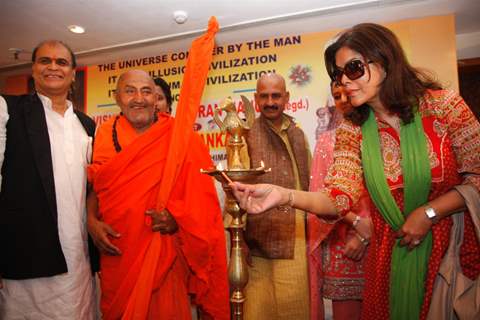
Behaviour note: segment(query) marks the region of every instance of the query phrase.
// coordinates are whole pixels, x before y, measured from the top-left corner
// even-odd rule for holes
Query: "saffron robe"
[[[102,220],[122,235],[110,241],[123,252],[120,256],[101,255],[101,286],[102,290],[101,307],[104,319],[126,318],[123,314],[131,304],[140,305],[140,314],[147,312],[148,318],[191,319],[188,294],[192,294],[193,303],[199,305],[204,318],[229,319],[229,310],[225,239],[220,209],[212,178],[200,173],[200,168],[209,168],[212,164],[208,151],[198,135],[193,136],[178,178],[166,206],[180,227],[174,235],[162,235],[158,232],[153,232],[144,213],[148,209],[155,208],[167,153],[175,120],[167,115],[159,115],[159,120],[140,136],[123,116],[119,117],[116,128],[118,140],[123,150],[117,154],[114,148],[112,137],[114,118],[106,122],[98,129],[94,150],[94,158],[88,173],[99,201],[99,211]],[[153,251],[154,237],[160,237],[158,251]],[[161,254],[152,256],[152,252]],[[137,315],[136,308],[133,314]]]

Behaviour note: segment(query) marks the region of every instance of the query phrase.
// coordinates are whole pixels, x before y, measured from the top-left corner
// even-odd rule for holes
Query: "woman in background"
[[[156,88],[156,89],[158,96],[158,100],[157,100],[155,105],[156,109],[160,112],[164,112],[170,114],[171,114],[172,110],[172,97],[171,90],[169,85],[164,79],[160,78],[155,78],[154,81]]]
[[[307,246],[310,292],[310,315],[312,320],[324,318],[323,298],[332,299],[333,319],[338,320],[354,320],[360,318],[362,294],[364,284],[363,263],[363,258],[367,249],[368,241],[358,234],[354,228],[343,221],[322,219],[310,213],[307,217]],[[353,110],[345,91],[345,88],[336,81],[332,81],[330,87],[335,106],[325,106],[323,111],[329,113],[329,123],[325,123],[326,130],[318,135],[312,163],[311,174],[310,191],[317,191],[324,187],[324,180],[333,161],[333,152],[335,141],[335,131],[342,119],[342,114],[348,114]],[[363,197],[361,202],[351,213],[355,222],[356,216],[365,217],[369,216],[367,198]]]

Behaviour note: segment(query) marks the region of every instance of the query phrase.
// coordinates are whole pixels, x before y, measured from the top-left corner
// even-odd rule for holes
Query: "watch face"
[[[433,208],[429,207],[425,209],[425,212],[428,218],[431,219],[435,218],[437,216],[435,210]]]

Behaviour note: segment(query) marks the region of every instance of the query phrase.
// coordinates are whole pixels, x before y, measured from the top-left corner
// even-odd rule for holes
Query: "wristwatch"
[[[431,207],[429,203],[428,202],[425,206],[425,213],[426,215],[430,220],[434,225],[437,221],[438,223],[438,216],[436,210]]]

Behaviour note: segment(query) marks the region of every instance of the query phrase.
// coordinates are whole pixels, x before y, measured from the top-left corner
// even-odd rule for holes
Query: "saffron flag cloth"
[[[187,150],[189,149],[189,141],[193,133],[193,127],[201,100],[213,54],[214,44],[214,37],[219,28],[218,23],[215,17],[211,17],[206,34],[193,41],[189,54],[183,79],[176,114],[176,120],[173,130],[173,140],[169,148],[166,166],[166,173],[163,178],[158,198],[157,210],[164,209],[166,201],[169,197],[169,193],[177,177]]]
[[[168,148],[172,138],[175,119],[160,115],[159,120],[145,134],[137,135],[127,120],[122,115],[117,122],[118,139],[123,151],[117,154],[112,143],[113,118],[99,128],[96,139],[93,164],[89,168],[89,176],[99,200],[99,210],[102,220],[121,234],[120,238],[111,240],[123,253],[119,256],[101,255],[101,281],[102,293],[101,306],[104,319],[149,319],[159,315],[163,318],[190,319],[190,311],[187,293],[193,294],[193,303],[200,306],[206,318],[219,319],[229,319],[229,311],[225,240],[220,209],[212,178],[200,173],[200,168],[212,166],[208,151],[198,135],[193,135],[176,183],[171,192],[166,207],[176,220],[180,230],[173,236],[153,232],[145,222],[144,211],[155,207],[160,185],[164,175]],[[152,256],[151,251],[155,243],[154,239],[158,239],[158,256]]]

